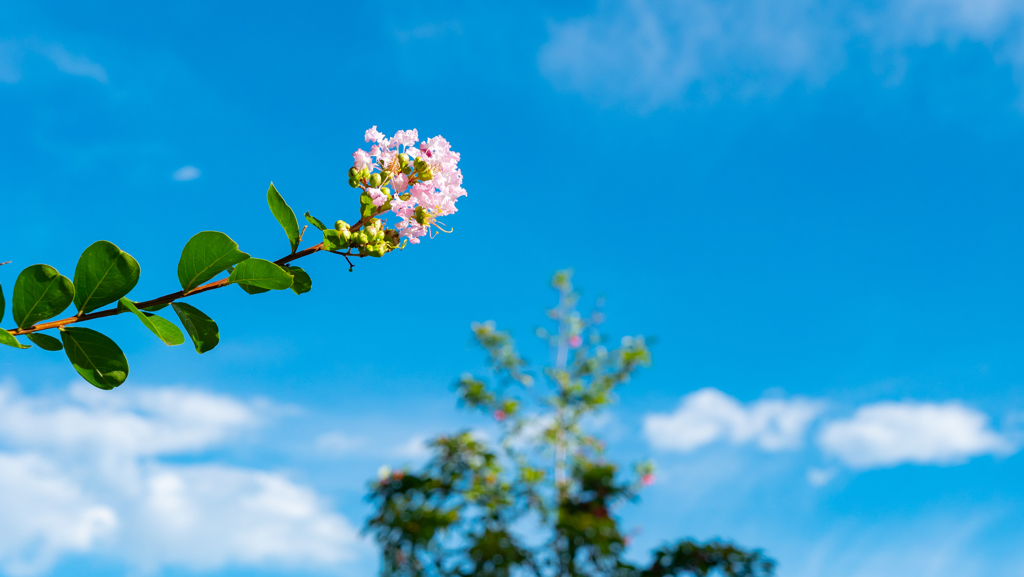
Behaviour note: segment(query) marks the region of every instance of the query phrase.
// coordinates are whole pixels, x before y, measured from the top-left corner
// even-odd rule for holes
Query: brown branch
[[[35,325],[28,328],[7,329],[8,332],[14,335],[22,335],[105,317],[117,315],[128,311],[115,307],[113,308]],[[180,291],[142,302],[136,303],[136,307],[140,309],[170,303],[185,297],[221,288],[230,284],[229,279],[225,278],[202,285],[188,292]],[[288,263],[323,250],[323,242],[319,244],[286,256],[273,262],[278,265],[284,265]],[[357,232],[364,224],[387,211],[382,211],[369,217],[362,218],[350,227],[350,232]],[[351,255],[363,257],[363,255]],[[349,262],[351,271],[351,260]]]
[[[13,261],[6,261],[1,263],[0,262],[0,266],[7,265],[5,264],[9,264]]]

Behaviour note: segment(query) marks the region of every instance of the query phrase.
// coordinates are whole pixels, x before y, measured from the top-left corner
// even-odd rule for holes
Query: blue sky
[[[1024,8],[1012,0],[752,1],[627,2],[350,4],[254,5],[6,2],[0,8],[0,170],[5,221],[0,282],[9,291],[20,267],[43,261],[70,275],[81,250],[98,238],[117,243],[143,264],[136,300],[173,291],[178,252],[195,231],[222,230],[253,255],[276,258],[288,249],[262,198],[271,179],[297,211],[351,220],[357,205],[344,175],[367,127],[444,135],[460,153],[468,195],[448,222],[455,231],[349,272],[330,254],[306,260],[315,288],[304,296],[216,291],[194,300],[221,325],[222,345],[202,358],[186,346],[169,349],[124,316],[94,323],[119,342],[132,364],[128,384],[110,393],[77,382],[64,356],[34,349],[0,354],[0,575],[371,575],[377,563],[372,547],[357,535],[366,512],[363,489],[380,465],[418,462],[424,437],[484,422],[457,409],[449,386],[461,372],[481,369],[482,355],[470,346],[469,322],[492,319],[513,332],[532,359],[545,354],[531,334],[554,297],[544,285],[553,270],[571,266],[587,297],[607,296],[608,333],[656,335],[655,364],[621,392],[621,403],[601,424],[615,455],[626,461],[653,456],[660,481],[623,514],[639,551],[678,536],[732,538],[776,557],[780,576],[1021,575],[1024,445],[1024,283],[1020,154],[1024,147]]]

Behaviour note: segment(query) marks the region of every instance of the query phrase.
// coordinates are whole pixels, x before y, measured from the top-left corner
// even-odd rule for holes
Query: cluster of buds
[[[380,257],[399,246],[400,241],[398,232],[391,229],[385,229],[382,221],[377,218],[372,218],[361,228],[353,232],[349,224],[342,220],[338,220],[334,226],[336,234],[330,248],[334,250],[342,250],[354,247],[360,254],[376,257]]]
[[[435,231],[449,232],[437,218],[456,213],[455,202],[467,193],[462,187],[462,174],[458,167],[460,154],[452,151],[448,142],[440,135],[418,143],[417,130],[399,131],[391,139],[387,138],[374,127],[365,132],[365,141],[374,143],[368,152],[360,149],[353,154],[354,166],[348,171],[350,187],[361,189],[362,217],[376,216],[391,211],[399,220],[394,229],[397,238],[415,244],[420,242],[419,238]],[[367,246],[377,246],[376,252],[392,250],[385,231],[384,242],[375,244],[371,241]]]

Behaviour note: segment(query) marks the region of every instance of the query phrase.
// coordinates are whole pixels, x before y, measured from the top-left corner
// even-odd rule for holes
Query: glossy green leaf
[[[129,371],[128,363],[121,349],[110,339],[101,333],[87,328],[68,327],[61,330],[61,339],[64,345],[65,352],[77,372],[87,381],[100,389],[109,390],[121,385],[127,378]]]
[[[267,199],[269,207],[274,216],[284,230],[289,240],[292,254],[296,251],[299,244],[299,239],[300,233],[295,213],[279,193],[273,183],[271,183],[267,193]]]
[[[339,231],[332,229],[327,229],[323,231],[324,245],[324,249],[330,251],[346,249],[348,245]]]
[[[184,343],[184,336],[180,329],[171,322],[157,315],[140,311],[131,301],[126,298],[121,298],[120,302],[123,307],[137,316],[143,324],[168,346],[176,346]]]
[[[310,291],[312,287],[312,282],[310,277],[302,268],[291,266],[284,269],[293,276],[293,283],[290,288],[297,294],[302,294]]]
[[[238,245],[225,234],[214,231],[205,231],[197,234],[188,241],[182,252],[177,271],[179,282],[186,293],[208,281],[229,267],[249,259],[249,255],[238,250]]]
[[[293,281],[292,276],[280,266],[270,261],[254,258],[250,258],[238,264],[232,272],[229,278],[231,282],[269,290],[281,290],[289,288]]]
[[[315,227],[321,231],[323,231],[327,228],[321,221],[314,217],[310,215],[307,211],[304,216],[307,221]]]
[[[176,313],[192,340],[197,353],[202,354],[216,347],[219,342],[219,329],[216,323],[209,317],[191,305],[176,302],[172,304],[172,308]]]
[[[239,283],[237,286],[241,289],[248,294],[252,295],[264,293],[269,291],[271,289],[267,289],[249,285]]]
[[[108,241],[98,241],[87,247],[82,254],[75,269],[74,282],[75,289],[74,302],[79,313],[87,313],[116,301],[130,292],[136,285],[140,276],[140,267],[135,259]]]
[[[28,339],[44,350],[49,351],[59,351],[63,350],[63,346],[60,340],[46,334],[36,332],[38,333],[30,333],[26,335]]]
[[[0,329],[0,344],[16,348],[22,349],[26,349],[31,347],[31,345],[24,345],[19,342],[14,335],[5,330]]]
[[[27,328],[42,320],[51,318],[61,313],[71,304],[74,298],[75,290],[71,280],[59,274],[56,269],[47,265],[38,264],[30,266],[21,272],[17,278],[11,300],[14,320],[19,328]]]
[[[2,286],[0,286],[0,323],[2,321],[5,311],[6,302],[3,293]]]

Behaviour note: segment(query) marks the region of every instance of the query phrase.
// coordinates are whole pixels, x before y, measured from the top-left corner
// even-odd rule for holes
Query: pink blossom
[[[397,176],[393,177],[391,182],[394,186],[396,191],[400,194],[404,192],[408,187],[408,176],[403,173],[399,173]]]
[[[353,155],[355,168],[358,170],[367,169],[372,169],[372,162],[371,155],[362,149],[358,149]]]
[[[574,335],[569,338],[569,343],[572,348],[576,348],[582,345],[582,338],[578,335]]]
[[[418,140],[418,132],[415,128],[411,130],[399,130],[391,140],[391,144],[402,145],[408,147],[414,146]]]
[[[649,486],[654,484],[655,480],[655,476],[649,473],[641,476],[641,484],[644,486]]]
[[[505,420],[506,416],[507,416],[505,412],[501,410],[496,410],[494,413],[494,417],[497,421],[501,422],[501,421]]]
[[[410,199],[403,201],[397,196],[391,199],[391,210],[399,220],[395,225],[400,237],[412,244],[418,244],[421,237],[434,234],[435,230],[447,232],[447,226],[437,219],[456,213],[456,201],[467,194],[462,185],[462,174],[458,167],[460,154],[452,151],[449,143],[440,135],[418,143],[418,130],[398,130],[390,141],[375,126],[365,132],[365,141],[374,143],[368,154],[360,149],[354,156],[357,169],[382,167],[383,172],[391,174],[391,181],[397,194],[408,194]],[[403,151],[411,157],[426,160],[432,179],[410,184],[410,176],[399,172],[397,158],[399,151]],[[388,202],[388,195],[378,189],[366,189],[376,207],[380,207]]]
[[[371,198],[374,206],[379,207],[385,204],[389,198],[388,195],[378,188],[367,188],[366,192]]]
[[[376,124],[370,129],[365,132],[365,142],[374,142],[381,143],[386,145],[387,140],[384,134],[378,131]]]

